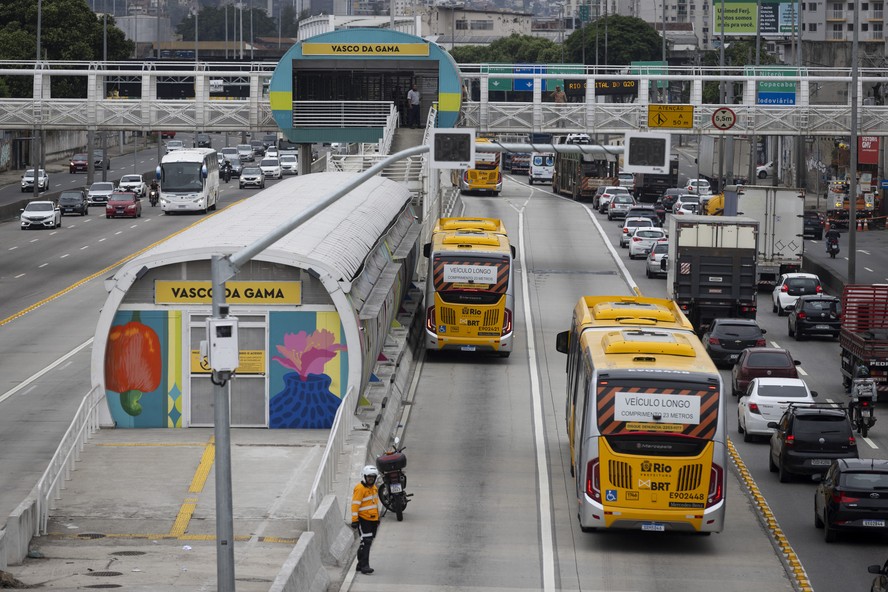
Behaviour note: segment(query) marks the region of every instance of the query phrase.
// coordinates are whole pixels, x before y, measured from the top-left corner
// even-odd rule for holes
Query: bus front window
[[[203,180],[201,174],[201,165],[198,163],[168,163],[161,166],[161,185],[164,192],[196,192],[203,190]]]

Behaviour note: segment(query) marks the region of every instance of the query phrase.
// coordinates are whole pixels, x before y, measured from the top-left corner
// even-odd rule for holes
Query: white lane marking
[[[879,449],[879,447],[868,437],[863,437],[859,438],[861,439],[867,443],[871,448],[875,449]]]
[[[106,238],[100,238],[98,242],[102,242],[106,240]]]
[[[94,341],[92,337],[85,342],[72,350],[54,362],[30,377],[12,389],[0,396],[0,403],[11,397],[57,367],[65,362],[88,346]]]
[[[82,247],[81,246],[80,250],[84,250],[90,247],[88,246],[90,245],[86,245]]]
[[[874,270],[870,268],[864,266],[864,269],[867,271],[872,273]]]
[[[530,364],[531,393],[532,399],[537,478],[539,505],[540,534],[542,553],[541,561],[543,590],[547,592],[555,592],[554,539],[552,528],[552,514],[545,435],[543,421],[543,409],[539,373],[533,328],[537,325],[532,321],[529,290],[529,274],[526,265],[527,261],[524,236],[524,207],[519,212],[519,249],[522,265],[521,278],[527,347]]]
[[[129,227],[132,229],[137,228],[138,225],[136,224],[134,224]]]
[[[71,254],[67,254],[67,253],[59,257],[61,258],[65,258],[69,256]]]
[[[48,265],[48,263],[44,263],[40,265],[39,264],[38,268],[42,268]]]
[[[14,247],[11,247],[7,250],[15,250],[19,247],[16,246],[12,246]]]
[[[28,242],[33,243],[39,241],[39,239],[33,239]]]
[[[808,374],[801,366],[797,366],[797,372],[803,376],[808,376]]]
[[[119,231],[114,234],[116,235],[122,234],[122,232],[124,231]]]
[[[870,255],[870,252],[867,251],[862,249],[857,249],[857,251],[866,255]]]
[[[21,273],[21,274],[14,276],[14,279],[18,279],[26,275],[25,273]]]

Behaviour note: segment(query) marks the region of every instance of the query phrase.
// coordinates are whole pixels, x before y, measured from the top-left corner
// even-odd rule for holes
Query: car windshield
[[[161,182],[164,192],[193,192],[200,191],[203,187],[203,180],[201,174],[201,163],[191,162],[175,162],[161,164]]]
[[[260,166],[267,167],[275,167],[279,165],[279,161],[276,159],[264,159],[260,162]]]
[[[111,200],[115,202],[134,202],[136,198],[134,194],[130,193],[116,193],[111,195]]]
[[[222,149],[222,151],[221,151],[223,155],[236,155],[238,152],[237,148],[231,148],[227,147]]]
[[[25,172],[25,176],[28,176],[33,177],[34,175],[34,170],[32,169],[27,169]],[[45,175],[45,170],[41,169],[40,169],[39,173],[40,177]]]
[[[815,300],[804,301],[803,308],[807,313],[826,313],[836,315],[838,314],[839,305],[839,301]]]
[[[243,169],[242,174],[245,175],[258,175],[261,173],[261,169],[260,169],[256,167],[247,167]]]
[[[658,239],[663,237],[663,233],[656,230],[651,230],[641,229],[636,231],[634,236],[641,238]]]
[[[871,489],[888,489],[888,472],[843,472],[840,481],[840,485],[847,488],[868,490]]]
[[[59,200],[61,202],[74,202],[82,200],[82,195],[78,192],[65,192],[60,195]]]
[[[659,243],[653,247],[653,253],[658,254],[666,254],[668,251],[668,243],[662,242],[664,243]]]
[[[138,183],[142,182],[142,177],[139,175],[125,175],[121,180],[121,182],[126,183]]]
[[[684,204],[685,203],[690,203],[699,204],[699,197],[695,195],[684,195],[680,197],[680,202]]]
[[[87,157],[86,154],[75,154],[72,158],[72,160],[86,160]]]
[[[625,227],[640,227],[644,226],[649,227],[653,225],[653,222],[649,219],[646,218],[642,219],[630,219],[625,222]]]
[[[613,200],[613,203],[618,204],[630,204],[634,202],[631,197],[627,195],[616,195]]]
[[[252,146],[248,144],[244,145],[238,145],[237,147],[237,151],[240,152],[252,151]]]
[[[817,280],[810,278],[792,278],[787,280],[788,291],[790,295],[806,293],[814,293],[819,283]]]
[[[30,212],[37,211],[50,211],[54,209],[52,203],[48,202],[32,202],[26,206],[25,210]]]
[[[280,159],[281,164],[282,163],[292,163],[297,161],[296,157],[295,156],[283,155]]]
[[[114,187],[113,183],[109,182],[98,182],[93,184],[90,188],[91,191],[99,192],[102,191],[113,191]]]
[[[808,391],[804,386],[797,384],[760,384],[757,390],[758,395],[764,397],[781,399],[804,398],[808,398]]]
[[[748,356],[747,366],[754,368],[785,368],[793,366],[787,355],[782,352],[756,352]]]
[[[177,140],[169,140],[167,143],[167,147],[183,147],[184,145],[185,144],[181,141]]]
[[[724,324],[719,323],[715,332],[719,335],[723,335],[733,337],[738,337],[744,339],[753,339],[762,336],[761,329],[756,326],[745,324],[740,325]]]
[[[850,436],[850,425],[846,415],[822,414],[813,414],[809,415],[796,415],[793,431],[796,436],[817,436],[826,433],[839,433],[846,432]]]

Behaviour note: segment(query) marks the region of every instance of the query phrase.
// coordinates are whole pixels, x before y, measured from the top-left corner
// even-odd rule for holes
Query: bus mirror
[[[568,353],[569,349],[569,331],[564,331],[556,334],[556,350],[561,353]]]
[[[431,248],[431,243],[426,243],[423,248],[423,255],[427,258],[431,257],[430,256]]]
[[[158,165],[155,170],[155,176],[158,181],[161,179],[161,167]]]
[[[203,165],[201,168],[201,175],[203,179],[206,179],[208,176],[208,170],[206,165]]]
[[[515,259],[516,257],[516,249],[514,245],[511,246],[511,250],[512,258]]]

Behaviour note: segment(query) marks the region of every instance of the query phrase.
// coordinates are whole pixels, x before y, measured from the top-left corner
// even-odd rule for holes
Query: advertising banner
[[[858,136],[858,164],[877,165],[879,161],[879,137],[875,136]]]
[[[755,19],[759,19],[760,27],[759,31],[761,35],[789,35],[794,33],[798,26],[798,17],[796,9],[795,0],[761,0],[760,4],[757,0],[713,0],[713,7],[711,12],[713,16],[712,32],[713,36],[720,36],[722,28],[722,4],[724,4],[724,27],[725,35],[745,36],[757,34]]]

